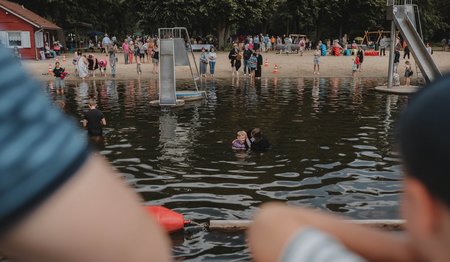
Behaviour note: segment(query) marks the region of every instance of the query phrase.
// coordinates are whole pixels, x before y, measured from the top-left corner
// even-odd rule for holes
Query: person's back
[[[276,204],[266,205],[255,218],[249,232],[249,245],[256,261],[282,261],[315,262],[338,261],[354,262],[373,261],[450,261],[450,191],[450,163],[448,159],[450,155],[450,106],[448,99],[450,95],[450,74],[420,90],[411,100],[400,118],[397,130],[398,146],[402,160],[404,176],[401,206],[402,216],[406,219],[405,232],[392,234],[341,220],[332,216],[303,208],[294,208]]]
[[[102,112],[96,108],[96,104],[95,101],[90,101],[89,104],[89,110],[84,112],[84,126],[87,127],[89,137],[90,136],[102,136],[103,134],[102,125],[106,125],[106,121],[104,116]]]
[[[380,47],[381,48],[385,48],[386,46],[386,41],[385,37],[384,37],[380,39],[380,45],[379,43]]]
[[[249,49],[245,49],[243,53],[243,58],[244,60],[248,60],[250,59],[252,55],[252,51]]]
[[[399,63],[400,61],[400,53],[398,49],[396,49],[394,53],[394,63]]]

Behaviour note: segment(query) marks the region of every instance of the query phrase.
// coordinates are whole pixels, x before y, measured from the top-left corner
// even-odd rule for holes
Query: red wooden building
[[[15,3],[4,0],[0,0],[0,42],[5,46],[9,48],[13,48],[17,45],[22,58],[29,59],[39,59],[41,48],[43,48],[46,41],[53,47],[53,41],[64,40],[62,29],[53,23],[20,5]]]

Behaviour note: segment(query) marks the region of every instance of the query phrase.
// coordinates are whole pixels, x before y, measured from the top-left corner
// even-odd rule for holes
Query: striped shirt
[[[314,228],[300,229],[290,241],[283,253],[281,261],[284,262],[365,262],[365,260],[348,250],[333,237]]]
[[[80,136],[74,124],[57,109],[53,105],[44,94],[38,82],[28,77],[18,61],[11,56],[7,49],[0,47],[0,234],[9,229],[53,192],[75,173],[84,162],[89,154],[86,139]]]

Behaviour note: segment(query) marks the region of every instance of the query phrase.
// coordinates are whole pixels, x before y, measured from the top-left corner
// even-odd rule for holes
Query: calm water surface
[[[95,97],[108,122],[104,143],[96,147],[117,169],[120,174],[145,200],[148,205],[163,205],[184,214],[187,218],[199,222],[206,222],[210,219],[250,219],[261,203],[274,200],[332,211],[358,219],[381,219],[396,218],[401,182],[399,162],[395,155],[393,141],[394,123],[409,97],[376,93],[371,88],[377,84],[377,79],[311,78],[266,78],[255,84],[241,80],[225,79],[209,80],[202,83],[202,88],[208,92],[206,101],[189,104],[183,108],[169,111],[151,108],[148,103],[157,98],[157,81],[108,81],[67,82],[66,95],[57,95],[50,86],[45,90],[53,100],[65,100],[69,114],[80,119],[90,97]],[[244,235],[207,232],[193,226],[185,232],[173,236],[174,246],[173,251],[178,260],[191,261],[217,260],[249,261]],[[261,126],[273,147],[263,154],[233,152],[230,147],[237,131]],[[186,81],[178,84],[181,88],[191,83]]]

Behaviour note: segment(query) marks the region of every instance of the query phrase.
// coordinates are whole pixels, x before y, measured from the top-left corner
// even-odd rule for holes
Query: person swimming
[[[249,146],[248,147],[247,140],[247,133],[244,131],[238,131],[237,133],[237,137],[236,139],[232,141],[232,149],[235,150],[247,150]]]
[[[270,144],[266,137],[263,134],[262,130],[259,128],[253,128],[248,131],[247,134],[250,134],[249,139],[249,140],[251,143],[250,147],[252,151],[263,151],[267,150],[270,146]]]

